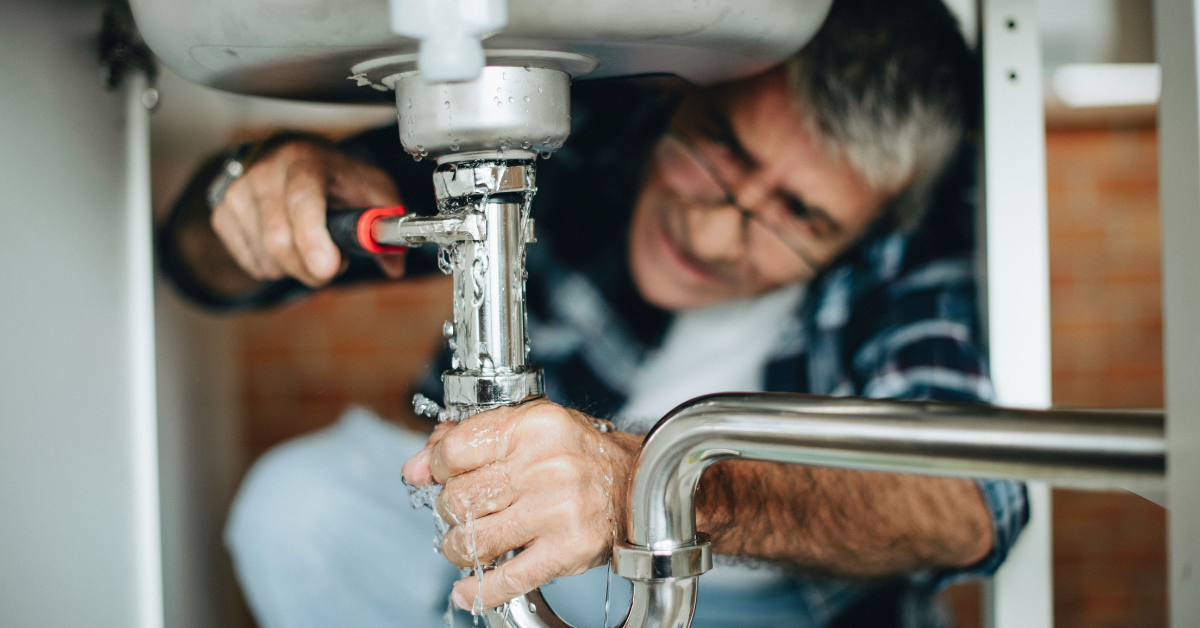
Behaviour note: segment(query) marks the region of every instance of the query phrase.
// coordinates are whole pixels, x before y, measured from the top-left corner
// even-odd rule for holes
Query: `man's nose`
[[[695,255],[704,261],[737,261],[746,255],[745,231],[749,217],[744,215],[743,208],[759,206],[766,201],[773,189],[771,183],[762,177],[750,176],[730,192],[737,205],[727,205],[721,209],[704,212],[692,212],[690,219],[689,232],[691,239],[690,245]]]
[[[765,204],[774,192],[776,186],[767,172],[757,172],[745,178],[737,187],[730,190],[739,207],[744,208],[758,208]]]
[[[743,223],[744,218],[740,210],[728,205],[721,208],[690,212],[688,217],[689,221],[689,247],[700,260],[711,262],[727,262],[739,260],[744,256]]]

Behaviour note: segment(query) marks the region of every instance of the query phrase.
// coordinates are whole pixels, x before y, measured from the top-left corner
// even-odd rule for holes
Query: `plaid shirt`
[[[628,396],[640,365],[662,341],[673,315],[644,301],[634,286],[628,266],[627,232],[646,154],[662,132],[679,94],[658,80],[582,82],[573,89],[572,139],[551,158],[539,163],[538,190],[533,206],[538,242],[527,248],[529,326],[533,360],[543,367],[550,399],[599,417],[614,418]],[[766,366],[763,390],[883,398],[989,401],[993,396],[980,329],[973,262],[974,152],[966,149],[939,186],[922,226],[910,234],[879,227],[809,284],[802,301],[783,329],[765,331],[778,337]],[[891,599],[888,619],[868,618],[872,625],[936,625],[940,623],[931,595],[949,581],[990,574],[1000,565],[1028,518],[1023,484],[1006,481],[977,481],[992,517],[995,544],[986,558],[966,570],[914,573],[881,586],[794,577],[808,616],[797,618],[797,625],[822,627],[861,599],[882,593]],[[343,149],[392,173],[409,208],[421,213],[433,213],[429,162],[415,163],[396,148],[396,128],[371,131],[343,143]],[[256,295],[235,304],[267,305],[307,293],[303,284],[287,280],[266,285]],[[409,275],[436,272],[434,252],[428,246],[408,252]],[[443,352],[421,390],[432,398],[441,399],[440,372],[449,368],[449,352]],[[339,283],[380,276],[377,267],[355,262]]]

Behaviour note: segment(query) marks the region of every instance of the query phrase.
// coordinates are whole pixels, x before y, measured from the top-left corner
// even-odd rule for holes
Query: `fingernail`
[[[456,587],[452,592],[452,601],[456,606],[465,611],[470,611],[471,607],[458,590]]]
[[[310,272],[319,275],[326,275],[330,271],[330,267],[332,263],[332,259],[322,251],[315,251],[308,254],[307,258],[307,262]]]

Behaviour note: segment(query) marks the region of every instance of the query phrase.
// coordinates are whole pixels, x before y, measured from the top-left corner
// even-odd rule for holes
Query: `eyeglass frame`
[[[743,238],[748,238],[749,220],[756,220],[797,256],[812,272],[817,273],[823,267],[807,249],[784,235],[784,229],[758,211],[744,206],[738,202],[734,185],[730,185],[700,148],[679,129],[672,127],[667,130],[664,137],[674,140],[704,173],[708,175],[721,191],[724,197],[718,206],[729,206],[741,215]],[[732,125],[716,104],[706,98],[702,105],[704,121],[715,127],[714,132],[708,133],[698,130],[694,132],[728,151],[743,162],[756,162],[755,158],[742,146],[733,130]],[[816,222],[823,223],[821,227],[833,236],[843,231],[843,227],[823,210],[809,206],[796,196],[781,193],[777,190],[773,193],[788,207],[797,220],[803,221],[812,226]],[[742,181],[753,173],[747,168],[740,168]]]

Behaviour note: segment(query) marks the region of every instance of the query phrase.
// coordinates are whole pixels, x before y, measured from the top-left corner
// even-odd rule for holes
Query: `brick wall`
[[[1056,404],[1107,407],[1160,407],[1162,403],[1161,332],[1155,131],[1135,130],[1061,130],[1048,133],[1054,399]],[[411,419],[408,385],[440,342],[440,323],[450,315],[448,283],[442,278],[329,291],[277,311],[242,316],[239,326],[246,447],[254,457],[280,441],[332,422],[349,402],[360,403],[402,423]],[[1060,628],[1111,626],[1165,626],[1165,520],[1163,510],[1138,497],[1117,493],[1099,494],[1055,491],[1055,621]],[[979,587],[969,585],[953,589],[947,596],[962,626],[979,625]]]
[[[1051,277],[1053,396],[1057,405],[1104,407],[1163,407],[1162,332],[1156,134],[1152,128],[1137,129],[1058,130],[1049,132],[1047,146]],[[1094,493],[1058,490],[1054,496],[1055,615],[1059,628],[1166,626],[1166,510],[1128,493]]]
[[[243,377],[241,394],[246,422],[243,433],[250,460],[284,440],[319,428],[334,421],[348,404],[357,403],[371,408],[382,416],[403,423],[412,421],[410,384],[414,382],[441,342],[441,323],[452,316],[449,279],[441,276],[427,279],[325,290],[306,300],[273,311],[243,315],[239,324],[239,348]]]
[[[1161,312],[1156,135],[1152,128],[1116,129],[1051,129],[1047,135],[1047,162],[1051,287],[1053,396],[1055,405],[1123,408],[1162,407]],[[1149,627],[1166,626],[1166,529],[1164,509],[1131,494],[1055,490],[1053,500],[1055,623],[1058,628]],[[948,590],[945,596],[960,626],[979,626],[979,586],[964,585]]]

